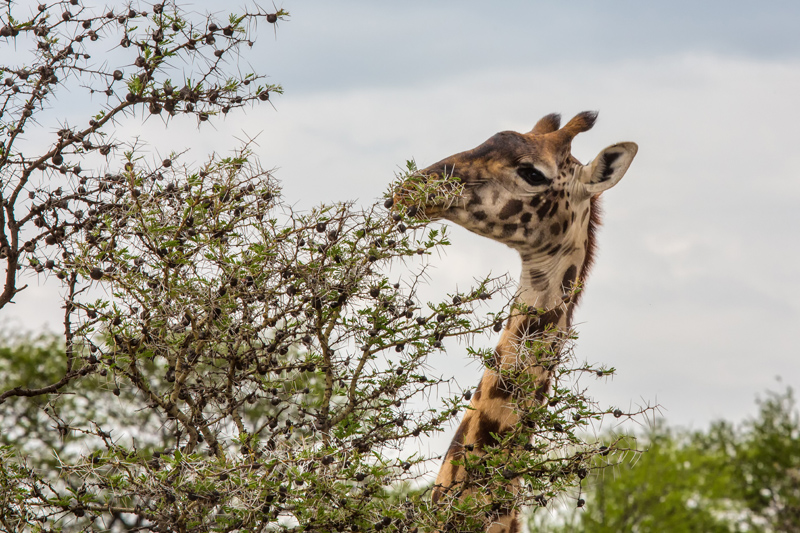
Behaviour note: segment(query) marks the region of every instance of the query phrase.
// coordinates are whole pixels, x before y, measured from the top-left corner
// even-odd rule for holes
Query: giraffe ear
[[[620,181],[629,167],[638,150],[638,146],[631,142],[622,142],[603,149],[591,163],[583,167],[578,179],[585,185],[588,192],[593,195],[611,188]]]

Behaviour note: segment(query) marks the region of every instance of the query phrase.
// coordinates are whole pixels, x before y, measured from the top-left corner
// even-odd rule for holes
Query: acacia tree
[[[18,63],[3,66],[0,164],[2,201],[0,255],[7,265],[0,309],[25,295],[25,280],[45,281],[64,293],[64,333],[59,348],[5,351],[0,370],[0,423],[5,436],[0,451],[0,524],[10,530],[45,531],[119,530],[190,531],[446,529],[480,531],[500,509],[528,504],[538,506],[578,483],[618,446],[587,445],[576,433],[615,408],[599,409],[574,382],[580,374],[607,376],[614,370],[569,364],[569,352],[548,355],[535,338],[527,345],[528,357],[559,358],[561,366],[547,405],[521,403],[526,423],[467,465],[476,493],[443,506],[431,506],[423,479],[429,458],[415,451],[414,440],[440,430],[465,407],[469,391],[431,402],[432,392],[448,380],[426,371],[426,358],[451,338],[469,338],[487,328],[498,331],[511,306],[496,313],[481,311],[484,300],[511,296],[504,280],[486,279],[437,303],[421,302],[417,295],[427,254],[448,244],[445,232],[418,218],[413,199],[459,189],[458,179],[420,180],[412,163],[402,177],[406,208],[393,205],[391,187],[385,201],[364,211],[346,203],[297,214],[281,201],[279,186],[245,144],[229,157],[213,156],[193,167],[175,153],[153,164],[144,145],[120,137],[119,121],[155,117],[169,127],[182,117],[194,118],[201,127],[243,106],[266,102],[282,88],[262,83],[263,74],[239,72],[234,59],[252,44],[258,23],[275,24],[289,13],[256,9],[221,20],[191,15],[172,2],[157,3],[144,11],[130,7],[96,12],[72,0],[26,8],[8,4],[0,31],[3,42],[29,53]],[[56,96],[83,92],[105,100],[86,123],[72,125],[64,118],[55,134],[43,126]],[[530,397],[533,385],[513,376],[520,398]],[[388,265],[407,263],[405,274],[389,278]],[[494,364],[491,351],[470,351],[487,365]],[[520,476],[526,482],[519,491],[508,482]],[[18,431],[20,420],[32,431]]]

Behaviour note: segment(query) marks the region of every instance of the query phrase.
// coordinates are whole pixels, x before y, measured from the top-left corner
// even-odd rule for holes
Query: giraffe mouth
[[[397,194],[395,194],[392,210],[401,214],[418,219],[433,221],[442,219],[447,217],[446,213],[453,205],[457,203],[458,199],[439,197],[434,196],[426,198],[422,201]]]
[[[393,210],[400,211],[404,208],[407,215],[422,219],[437,220],[445,217],[446,211],[463,200],[464,185],[461,181],[451,176],[442,177],[438,174],[429,174],[417,173],[402,183],[395,191],[393,198]]]

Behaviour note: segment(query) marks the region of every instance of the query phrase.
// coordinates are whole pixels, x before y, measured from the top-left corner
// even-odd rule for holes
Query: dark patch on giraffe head
[[[483,199],[480,193],[475,190],[471,190],[469,196],[467,204],[467,209],[473,208],[477,206],[481,206],[483,203]]]
[[[553,201],[549,210],[546,215],[546,217],[553,217],[556,213],[558,211],[559,205],[560,205],[558,201]]]
[[[523,208],[523,204],[521,200],[515,199],[514,200],[510,200],[506,203],[498,214],[498,218],[501,220],[505,220],[521,212]]]
[[[539,221],[543,221],[546,217],[552,206],[552,203],[550,199],[545,199],[536,210],[536,214],[539,220]]]
[[[518,229],[518,224],[511,223],[509,224],[504,224],[502,228],[501,239],[504,239],[510,237],[516,233]]]

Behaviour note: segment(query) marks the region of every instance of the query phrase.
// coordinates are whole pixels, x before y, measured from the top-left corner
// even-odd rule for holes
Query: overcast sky
[[[592,383],[590,391],[603,402],[626,407],[641,402],[659,403],[668,422],[699,428],[721,416],[735,421],[755,411],[754,398],[780,378],[800,390],[800,281],[800,238],[800,149],[800,2],[674,1],[661,3],[627,1],[542,3],[526,1],[381,2],[285,0],[276,4],[292,14],[278,25],[276,38],[267,24],[247,61],[285,87],[286,94],[246,114],[231,113],[226,122],[199,130],[193,125],[180,136],[153,131],[147,138],[162,152],[190,143],[196,161],[212,150],[224,152],[237,145],[234,137],[260,134],[258,153],[266,167],[275,167],[288,202],[305,209],[321,202],[352,200],[366,206],[382,194],[397,168],[413,157],[422,167],[480,143],[500,130],[528,131],[543,114],[560,111],[566,119],[583,110],[600,110],[598,124],[575,140],[572,152],[585,163],[605,146],[622,141],[636,141],[641,149],[625,178],[604,196],[605,215],[597,261],[576,319],[579,335],[576,357],[617,367],[614,381]],[[519,262],[515,252],[454,227],[448,256],[435,259],[431,299],[489,272],[519,274]],[[60,323],[58,309],[47,311],[48,287],[33,288],[8,319],[30,328]],[[457,347],[435,362],[437,374],[460,369],[457,379],[464,387],[476,383],[481,370]]]

